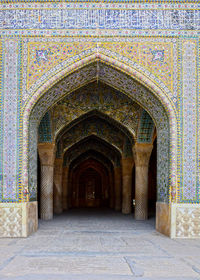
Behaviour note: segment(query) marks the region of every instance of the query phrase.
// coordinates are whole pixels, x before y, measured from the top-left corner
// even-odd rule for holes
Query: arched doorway
[[[102,176],[94,169],[90,167],[83,171],[79,178],[78,183],[78,206],[81,207],[98,207],[101,205],[102,191]]]
[[[129,76],[101,62],[97,64],[99,69],[98,78],[101,82],[110,86],[116,89],[132,100],[152,116],[151,117],[157,128],[158,142],[158,168],[157,187],[158,201],[168,204],[169,198],[169,168],[171,163],[169,159],[169,148],[170,138],[168,113],[158,98],[144,87],[136,82]],[[38,113],[37,106],[40,106],[40,111],[45,112],[49,108],[49,104],[56,104],[56,99],[63,97],[63,92],[59,96],[55,96],[55,87],[53,91],[49,90],[48,94],[51,100],[50,103],[45,105],[43,100],[44,96],[40,98],[40,99],[32,111],[30,119],[30,129],[36,132],[30,136],[29,149],[29,158],[33,158],[33,153],[36,149],[34,136],[37,135],[37,129],[36,120],[42,117],[42,113]],[[80,75],[87,84],[88,78],[91,80],[96,79],[94,74],[94,68],[92,63],[84,69],[84,67],[78,70]],[[29,159],[29,173],[30,190],[34,188],[30,186],[36,185],[34,166]],[[135,145],[134,153],[137,155],[135,163],[138,159],[140,162],[141,152],[140,145]],[[51,151],[46,149],[45,155],[49,154],[52,160],[54,152],[53,149],[55,146],[51,140],[55,137],[51,135],[52,139],[48,142],[52,142]],[[136,140],[142,139],[140,143],[144,146],[146,144],[152,145],[152,143],[146,143],[143,138],[139,130]],[[66,84],[63,79],[57,86],[60,86]],[[133,135],[136,136],[133,132],[133,128],[129,127],[130,131],[132,130]],[[128,125],[134,123],[128,121]],[[147,150],[145,150],[145,154],[148,154]],[[71,88],[69,92],[73,92]],[[83,70],[82,75],[80,72]],[[146,103],[147,99],[149,104]],[[65,89],[65,95],[66,93],[66,87]],[[37,116],[35,115],[37,110]]]
[[[68,198],[72,200],[71,207],[98,207],[102,206],[107,205],[108,201],[108,192],[110,191],[110,187],[111,182],[109,180],[109,172],[103,164],[94,159],[90,158],[78,164],[75,168],[71,167],[71,174],[72,180],[70,188],[72,189],[72,197]]]
[[[109,143],[99,137],[95,135],[91,135],[87,137],[74,144],[69,148],[64,150],[64,155],[63,164],[64,174],[63,179],[65,179],[63,182],[63,194],[64,198],[63,203],[63,210],[69,209],[70,205],[70,196],[72,196],[71,190],[72,172],[69,171],[74,169],[87,160],[92,159],[104,166],[103,176],[104,180],[102,180],[105,187],[101,198],[102,202],[105,201],[102,205],[111,207],[118,211],[121,210],[121,171],[119,167],[120,163],[121,157],[120,151]],[[117,170],[117,172],[119,179],[118,188],[118,192],[115,192],[115,202],[114,199],[114,176]]]

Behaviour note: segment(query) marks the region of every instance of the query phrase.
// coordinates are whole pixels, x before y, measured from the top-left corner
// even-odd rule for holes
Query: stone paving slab
[[[185,276],[178,277],[156,277],[150,278],[144,277],[140,278],[140,277],[121,275],[108,275],[104,274],[103,276],[101,275],[93,275],[95,274],[89,275],[90,274],[82,275],[71,275],[67,274],[63,275],[59,274],[52,275],[46,274],[39,274],[35,275],[27,274],[27,275],[16,277],[7,277],[1,278],[0,276],[0,280],[48,280],[97,280],[199,280],[199,278],[195,277],[183,277]]]
[[[181,277],[197,277],[197,273],[193,270],[192,266],[189,265],[185,263],[178,259],[172,258],[149,258],[145,257],[141,258],[140,257],[136,258],[131,257],[130,260],[132,260],[133,273],[136,272],[136,273],[140,272],[139,276],[150,277]]]
[[[10,262],[8,266],[4,268],[1,272],[6,276],[18,276],[30,273],[32,274],[37,272],[44,273],[48,273],[55,274],[53,273],[66,274],[68,273],[73,274],[91,274],[95,271],[96,274],[107,274],[132,275],[129,267],[124,259],[119,257],[91,256],[85,256],[87,257],[79,256],[66,256],[57,256],[31,257],[17,256]]]
[[[40,221],[38,231],[27,238],[0,239],[0,280],[84,280],[130,280],[134,279],[145,280],[193,280],[200,279],[200,240],[182,240],[178,239],[174,240],[168,238],[155,231],[155,222],[153,219],[143,222],[134,221],[132,216],[105,210],[100,212],[79,210],[75,209],[70,211],[66,214],[56,216],[54,220],[46,222]]]

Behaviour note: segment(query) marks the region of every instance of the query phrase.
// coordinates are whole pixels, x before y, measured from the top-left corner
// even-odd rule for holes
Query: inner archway
[[[120,92],[125,98],[129,98],[130,101],[133,100],[142,108],[151,115],[150,119],[152,119],[155,124],[157,128],[158,150],[158,160],[157,158],[158,166],[157,188],[158,190],[157,192],[158,196],[157,201],[161,201],[167,203],[169,199],[169,168],[170,164],[169,157],[169,145],[170,141],[169,134],[169,123],[167,113],[164,107],[160,101],[149,91],[144,87],[131,79],[131,77],[126,75],[111,67],[103,64],[104,63],[99,63],[98,67],[99,66],[102,71],[97,72],[99,80],[113,88],[118,88],[118,92]],[[136,140],[144,146],[146,144],[152,145],[152,140],[149,141],[145,134],[145,137],[141,136],[140,129],[134,134],[131,130],[129,126],[129,120],[128,118],[124,121],[123,125],[127,127],[133,134]],[[36,117],[36,107],[40,105],[43,107],[43,113],[44,111],[44,104],[41,98],[33,110],[30,120],[30,125],[33,130],[36,126],[37,120],[42,116],[38,112]],[[31,190],[31,185],[35,184],[34,173],[34,167],[29,169],[30,187]],[[30,138],[30,154],[29,158],[33,157],[34,144],[32,136],[34,136],[34,132]],[[133,151],[137,155],[141,154],[141,150],[138,144]],[[54,94],[54,99],[50,100],[55,104],[56,100]],[[51,139],[52,141],[55,136],[52,132]],[[118,82],[118,84],[112,85],[114,82],[114,80]],[[51,90],[49,90],[49,96],[51,96]],[[148,95],[148,106],[146,101]],[[65,95],[67,95],[66,88],[65,89]],[[63,97],[60,93],[59,98]],[[137,126],[142,129],[142,123],[141,126]],[[131,83],[132,84],[131,91],[130,88]],[[115,77],[119,77],[120,72],[120,79]],[[151,135],[148,130],[148,135]],[[109,82],[107,79],[109,75]],[[29,165],[31,167],[31,160]],[[89,69],[91,65],[86,69]],[[49,108],[49,105],[45,108]],[[137,156],[135,160],[138,160]],[[165,160],[162,160],[164,156]],[[81,68],[79,72],[80,75]],[[113,78],[110,77],[113,75]],[[55,87],[54,92],[55,94]]]
[[[80,175],[78,183],[78,188],[79,198],[78,196],[79,202],[79,207],[99,207],[102,203],[101,199],[102,195],[102,179],[101,175],[94,169],[92,168],[88,168]]]
[[[110,190],[110,184],[113,183],[109,181],[109,172],[105,166],[97,160],[89,158],[79,164],[74,169],[73,166],[71,171],[72,173],[72,179],[71,186],[73,197],[68,199],[72,199],[72,207],[95,207],[108,206],[108,194]]]
[[[83,173],[87,178],[86,174],[90,177],[89,181],[93,183],[94,206],[106,205],[125,214],[129,214],[135,210],[135,219],[144,219],[148,218],[148,198],[152,191],[151,189],[148,195],[148,164],[151,153],[155,126],[153,121],[147,112],[138,104],[132,103],[124,96],[112,88],[101,83],[94,82],[70,94],[74,104],[69,103],[69,97],[65,97],[53,106],[44,116],[39,127],[39,136],[40,142],[39,147],[41,147],[44,137],[45,127],[48,127],[49,119],[51,121],[53,136],[56,142],[56,149],[54,169],[54,180],[53,195],[54,213],[58,214],[67,208],[80,207],[86,206],[86,187],[80,188],[80,170],[82,170],[80,159],[84,155],[74,150],[75,145],[79,151],[81,146],[80,143],[85,142],[85,146],[88,146],[87,139],[93,140],[93,150],[92,159],[94,164],[87,168],[94,171],[89,173]],[[102,168],[96,170],[97,162],[103,162],[104,168],[107,163],[99,154],[99,143],[105,143],[109,144],[114,155],[108,156],[109,152],[106,153],[103,147],[105,157],[112,158],[111,163],[112,167],[102,173]],[[65,181],[65,186],[62,182],[62,178],[63,158],[65,163],[66,168],[68,163],[68,176]],[[131,123],[127,122],[127,117],[122,110],[123,105],[129,108],[127,112],[131,115],[133,122]],[[72,168],[72,163],[70,163],[69,150],[72,156],[77,157],[75,161],[78,166]],[[97,174],[104,190],[95,189]],[[139,183],[140,173],[145,170],[145,180]],[[79,100],[83,98],[87,100],[87,104],[77,104],[77,99]],[[76,113],[76,119],[71,119],[70,114]],[[65,194],[65,201],[62,206],[63,194]],[[141,157],[144,157],[141,170]],[[40,214],[44,219],[47,213]],[[85,182],[82,175],[82,184],[85,185]],[[104,104],[104,100],[108,101],[108,105]],[[121,179],[117,173],[121,173]],[[90,178],[92,173],[94,178]],[[154,187],[156,190],[156,183]]]

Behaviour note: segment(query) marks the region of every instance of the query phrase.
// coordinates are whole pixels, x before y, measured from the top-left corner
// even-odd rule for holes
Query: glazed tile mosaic
[[[105,114],[120,123],[121,123],[130,130],[134,138],[136,137],[137,133],[138,125],[138,121],[141,116],[142,108],[136,103],[118,91],[106,85],[99,82],[97,83],[95,82],[88,85],[69,95],[63,99],[59,102],[51,109],[52,129],[55,135],[55,136],[69,123],[77,118],[77,117],[92,111],[92,110],[101,112]]]
[[[173,2],[177,3],[175,4],[186,3],[198,3],[198,0],[178,0],[172,2],[172,0],[104,0],[103,3],[141,3],[139,4],[143,3],[147,4],[148,3],[168,3],[173,4]],[[51,0],[53,1],[45,0],[26,0],[26,3],[30,2],[41,3],[46,2],[50,3],[51,2],[57,3],[61,2],[82,3],[88,2],[87,3],[93,2],[94,3],[98,3],[101,1],[97,0],[87,0],[89,1],[81,0],[80,1],[74,0]],[[11,0],[13,1],[7,0],[0,0],[1,3],[5,3],[24,2],[24,0]]]
[[[119,151],[123,152],[123,148],[124,144],[125,136],[116,126],[109,124],[109,122],[105,121],[98,117],[93,116],[92,118],[87,118],[87,119],[80,122],[75,126],[65,132],[63,136],[63,144],[65,149],[67,149],[71,147],[74,143],[78,142],[87,137],[91,135],[95,135],[100,138],[116,147]]]
[[[91,9],[81,6],[75,8],[71,5],[66,5],[62,5],[50,10],[47,5],[40,9],[34,7],[25,9],[3,9],[0,14],[1,21],[0,22],[0,29],[69,29],[120,29],[124,28],[133,29],[162,29],[181,30],[200,29],[200,11],[192,9],[190,10],[179,10],[178,13],[175,9],[167,10],[158,10],[154,9],[148,10],[136,9],[128,9],[124,10],[119,8],[118,9],[104,6],[103,9],[101,3],[97,9]],[[72,6],[72,9],[68,9]]]
[[[76,144],[69,149],[66,150],[64,156],[64,166],[67,166],[77,158],[83,154],[87,153],[89,151],[97,151],[98,153],[103,155],[109,159],[116,166],[119,161],[120,161],[121,155],[120,153],[117,153],[117,151],[114,147],[103,141],[99,138],[92,136],[79,142],[78,145]]]
[[[27,191],[31,200],[35,200],[37,195],[37,142],[54,142],[65,125],[94,110],[111,117],[127,129],[137,143],[151,143],[155,126],[157,133],[158,156],[157,165],[157,191],[160,210],[163,202],[168,205],[163,212],[169,228],[174,227],[173,236],[183,237],[199,236],[199,227],[193,227],[193,220],[199,219],[200,187],[200,159],[199,94],[199,75],[200,1],[125,1],[38,1],[2,1],[0,3],[0,88],[1,100],[0,153],[1,205],[7,205],[27,201]],[[12,220],[12,214],[16,212],[16,228],[12,234],[9,224],[2,235],[22,236],[22,213],[28,209],[19,207],[15,210],[4,209],[5,220]],[[101,91],[95,89],[92,96],[90,86],[92,82],[101,85]],[[184,230],[184,214],[190,222],[188,232]],[[98,134],[101,127],[93,125],[91,134]],[[198,209],[188,209],[193,203]],[[169,207],[175,203],[176,211]],[[173,215],[171,221],[166,215]],[[116,133],[116,140],[120,133]],[[177,223],[169,224],[173,220]],[[103,145],[100,150],[106,149]],[[30,231],[34,231],[36,225]],[[69,154],[69,158],[74,158]],[[179,204],[184,206],[179,208]]]

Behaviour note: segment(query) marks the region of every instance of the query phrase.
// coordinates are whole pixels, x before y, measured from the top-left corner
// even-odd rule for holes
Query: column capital
[[[130,171],[131,173],[134,165],[134,161],[133,157],[122,157],[121,162],[123,172],[125,171],[126,174],[128,172],[129,175]]]
[[[145,143],[135,143],[135,145],[133,147],[133,152],[135,164],[137,166],[148,166],[149,162],[149,161],[153,147],[153,144]]]
[[[38,151],[40,159],[42,165],[49,166],[47,165],[52,166],[54,165],[55,155],[56,147],[55,143],[39,143],[38,146]]]
[[[63,158],[55,158],[54,167],[54,171],[55,175],[60,174],[62,174],[63,168]]]
[[[57,166],[63,165],[63,158],[55,158],[55,165],[59,165]]]
[[[69,170],[69,166],[68,165],[66,166],[63,165],[63,172],[68,171]]]

